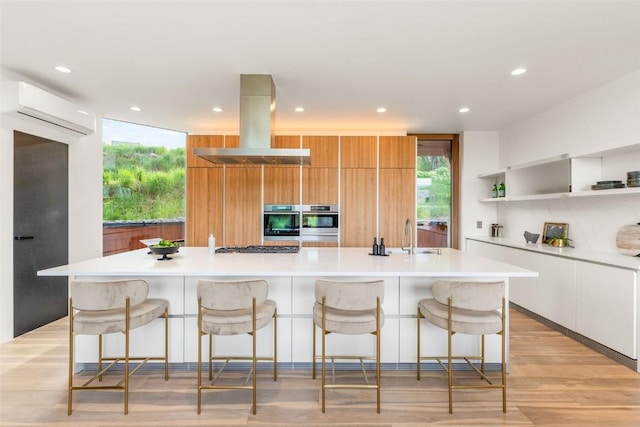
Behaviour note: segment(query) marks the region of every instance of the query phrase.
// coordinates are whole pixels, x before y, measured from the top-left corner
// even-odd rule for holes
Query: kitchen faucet
[[[408,217],[405,223],[404,234],[406,238],[408,235],[409,244],[409,248],[405,248],[402,244],[401,249],[408,252],[408,254],[413,254],[414,250],[413,245],[413,229],[411,221]],[[403,241],[404,243],[404,238]]]

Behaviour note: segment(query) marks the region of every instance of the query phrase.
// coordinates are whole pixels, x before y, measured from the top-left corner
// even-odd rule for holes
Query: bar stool
[[[68,389],[68,415],[72,414],[72,395],[74,390],[101,390],[116,389],[124,391],[124,415],[128,414],[129,377],[150,360],[164,360],[165,380],[168,380],[168,308],[169,302],[165,299],[147,299],[149,286],[145,280],[119,280],[102,282],[88,281],[71,281],[69,289],[69,356]],[[159,318],[164,318],[164,357],[130,357],[130,331],[148,324]],[[73,386],[74,356],[75,335],[98,335],[98,373],[81,386]],[[103,334],[123,333],[125,338],[124,357],[103,357]],[[124,365],[123,379],[115,385],[91,385],[97,378],[100,383],[104,373],[122,361]],[[133,371],[129,372],[130,361],[141,361]],[[106,368],[102,368],[104,360],[111,362]]]
[[[315,282],[315,301],[313,309],[314,322],[313,331],[313,351],[312,376],[315,380],[316,373],[315,360],[321,358],[322,392],[322,412],[325,413],[325,389],[351,388],[356,389],[375,389],[377,393],[377,413],[380,413],[380,331],[384,321],[384,314],[381,306],[384,300],[384,281],[340,281],[319,280]],[[375,356],[332,355],[326,356],[326,335],[331,333],[353,335],[372,334],[376,336]],[[331,358],[333,368],[335,359],[358,359],[365,378],[365,384],[326,384],[326,361],[327,357]],[[375,384],[369,384],[363,359],[375,359],[376,379]],[[321,356],[316,355],[316,326],[322,330],[322,351]]]
[[[264,280],[199,280],[197,285],[198,307],[198,394],[197,413],[201,414],[201,398],[202,390],[213,389],[252,390],[253,394],[253,402],[252,413],[256,415],[256,390],[257,378],[256,369],[258,360],[273,361],[273,379],[277,382],[277,310],[275,302],[268,299],[268,283]],[[252,356],[213,356],[212,335],[238,335],[247,334],[252,335]],[[215,384],[226,366],[233,360],[251,360],[251,370],[249,374],[252,378],[252,385],[247,385],[249,378],[245,381],[245,385],[219,385]],[[273,318],[273,357],[256,357],[256,335],[257,331],[268,325]],[[209,335],[208,361],[210,385],[202,385],[202,335]],[[225,360],[214,380],[212,369],[213,360]]]
[[[447,373],[448,377],[449,413],[453,410],[452,397],[454,389],[502,389],[502,398],[503,410],[506,414],[506,391],[505,326],[506,306],[504,294],[505,290],[505,282],[477,282],[435,281],[432,287],[433,298],[420,300],[418,304],[417,317],[417,379],[420,380],[420,361],[428,359],[436,360]],[[448,331],[448,356],[425,357],[421,355],[420,344],[420,321],[423,317],[436,326]],[[485,337],[489,334],[501,334],[501,384],[495,384],[485,375]],[[481,346],[480,355],[464,356],[452,356],[452,336],[457,333],[476,335],[481,335]],[[463,360],[477,373],[484,382],[479,384],[453,384],[453,360]],[[442,359],[447,361],[446,367]],[[476,365],[480,362],[480,368]]]

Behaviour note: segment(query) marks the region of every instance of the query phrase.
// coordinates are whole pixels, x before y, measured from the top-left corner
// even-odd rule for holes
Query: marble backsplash
[[[620,228],[625,225],[640,223],[640,194],[630,194],[628,195],[580,197],[545,200],[534,200],[502,203],[498,203],[498,221],[503,227],[501,236],[510,239],[524,239],[523,235],[524,231],[542,234],[544,223],[549,222],[565,223],[569,224],[568,233],[573,245],[583,251],[614,253],[619,252],[616,246],[616,236]]]

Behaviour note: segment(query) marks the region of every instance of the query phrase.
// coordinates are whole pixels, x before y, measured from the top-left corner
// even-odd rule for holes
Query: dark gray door
[[[68,263],[68,145],[16,131],[14,135],[14,324],[14,336],[18,336],[31,330],[67,315],[68,281],[66,277],[38,277],[35,273],[39,270]]]

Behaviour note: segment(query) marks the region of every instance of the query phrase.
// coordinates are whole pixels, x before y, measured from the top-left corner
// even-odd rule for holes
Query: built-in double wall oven
[[[300,236],[300,214],[299,205],[277,204],[264,205],[263,212],[263,240],[268,241],[288,241],[299,240]]]
[[[337,205],[305,205],[272,204],[263,206],[263,241],[300,241],[337,242],[339,235],[339,210]]]
[[[337,242],[339,235],[339,210],[337,205],[302,205],[302,219],[301,236],[303,241]]]

